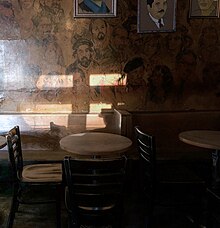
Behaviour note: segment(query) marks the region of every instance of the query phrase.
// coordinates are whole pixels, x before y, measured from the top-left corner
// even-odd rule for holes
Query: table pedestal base
[[[216,188],[220,189],[220,150],[216,150],[212,152],[212,159],[213,163],[212,170],[213,168],[212,173],[212,187],[216,189]]]

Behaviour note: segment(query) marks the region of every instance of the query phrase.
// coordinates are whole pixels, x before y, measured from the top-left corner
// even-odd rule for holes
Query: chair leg
[[[208,201],[207,209],[206,220],[206,224],[207,228],[212,228],[213,227],[212,214],[212,205],[210,201]]]
[[[13,223],[15,218],[15,214],[18,209],[19,205],[19,201],[17,200],[17,196],[16,192],[17,194],[16,190],[13,194],[12,199],[10,211],[7,222],[7,228],[11,228],[13,227]]]
[[[57,191],[56,206],[56,216],[57,228],[61,228],[61,201],[62,187],[60,186],[57,187]]]

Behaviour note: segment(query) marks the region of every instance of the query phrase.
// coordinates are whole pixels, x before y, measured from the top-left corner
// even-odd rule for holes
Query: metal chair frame
[[[64,178],[66,185],[65,198],[66,206],[69,216],[69,227],[79,228],[82,225],[108,225],[110,224],[114,227],[121,227],[121,224],[123,212],[123,192],[126,170],[126,163],[127,159],[124,157],[117,159],[101,159],[79,160],[74,159],[70,157],[64,157],[63,168]]]
[[[56,205],[56,214],[57,228],[61,228],[61,197],[60,199],[62,180],[62,173],[60,180],[56,178],[56,179],[49,177],[46,181],[41,177],[45,174],[44,169],[40,169],[38,164],[28,165],[28,168],[37,168],[37,171],[39,171],[39,179],[38,174],[34,173],[36,178],[32,179],[30,176],[30,179],[26,179],[23,174],[24,171],[27,166],[24,166],[21,143],[21,139],[19,126],[16,126],[7,133],[6,138],[7,143],[10,166],[12,186],[12,197],[11,206],[8,218],[7,224],[7,228],[12,228],[15,217],[15,215],[18,210],[20,204],[45,204],[52,203]],[[36,189],[40,189],[45,186],[48,191],[50,190],[55,193],[55,198],[51,199],[47,199],[33,200],[27,199],[27,189],[30,190]],[[58,172],[54,171],[54,178]],[[48,167],[44,162],[43,167]],[[48,164],[49,168],[54,165]],[[53,171],[51,174],[53,177]],[[59,170],[62,172],[62,169]]]

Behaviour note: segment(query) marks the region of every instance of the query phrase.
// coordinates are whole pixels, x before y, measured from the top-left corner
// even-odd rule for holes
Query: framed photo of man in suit
[[[138,26],[137,31],[140,33],[161,32],[174,32],[176,28],[176,0],[138,0]]]
[[[219,7],[220,1],[218,0],[190,0],[190,8],[189,15],[190,19],[192,17],[202,18],[206,17],[211,18],[218,18],[219,16]]]
[[[116,14],[117,0],[74,0],[74,8],[73,13],[74,11],[74,17],[116,17]]]

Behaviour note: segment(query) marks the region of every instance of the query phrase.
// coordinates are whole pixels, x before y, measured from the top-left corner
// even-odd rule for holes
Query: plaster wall
[[[220,48],[219,44],[220,18],[189,18],[189,1],[178,0],[176,10],[176,31],[172,32],[137,33],[137,1],[129,0],[117,0],[117,17],[109,17],[73,18],[74,1],[66,0],[54,0],[48,1],[30,0],[28,5],[24,0],[0,1],[0,113],[86,113],[93,112],[90,108],[95,106],[119,108],[130,111],[154,111],[193,110],[215,110],[220,108]],[[127,62],[137,57],[142,57],[144,64],[142,71],[136,73],[137,77],[132,79],[133,75],[127,75],[127,85],[119,82],[125,75],[124,68]],[[103,75],[97,81],[96,85],[91,86],[91,75]],[[118,75],[119,80],[108,82],[108,75]],[[169,80],[163,83],[159,83],[161,75]]]

